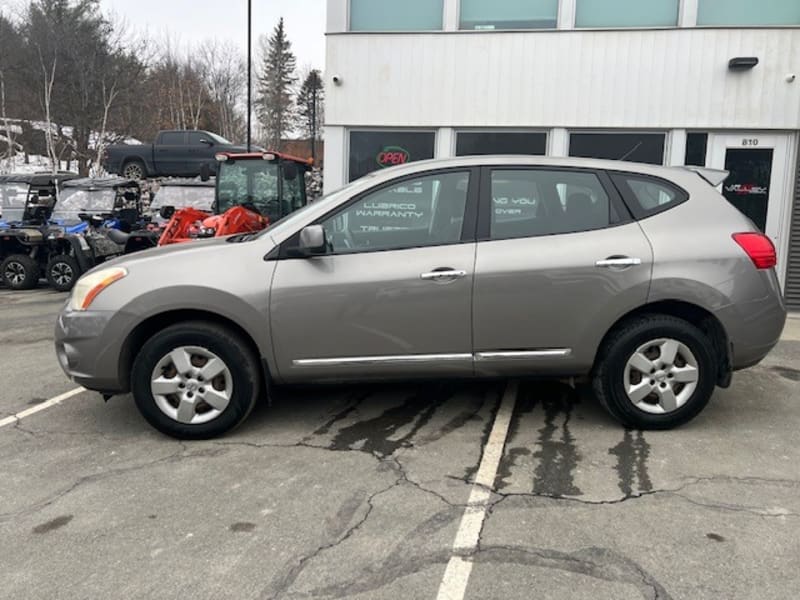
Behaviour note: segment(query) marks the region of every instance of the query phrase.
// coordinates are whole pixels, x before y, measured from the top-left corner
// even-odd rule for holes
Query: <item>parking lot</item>
[[[562,383],[529,381],[439,382],[280,390],[272,406],[261,405],[242,427],[218,441],[181,443],[158,434],[141,419],[129,397],[115,397],[106,404],[98,394],[78,390],[59,370],[52,346],[53,321],[66,296],[46,289],[18,293],[0,289],[0,540],[0,597],[5,598],[581,598],[790,598],[800,586],[800,320],[791,318],[781,343],[761,366],[736,375],[731,389],[718,391],[705,411],[689,425],[671,432],[625,431],[608,417],[588,392]]]

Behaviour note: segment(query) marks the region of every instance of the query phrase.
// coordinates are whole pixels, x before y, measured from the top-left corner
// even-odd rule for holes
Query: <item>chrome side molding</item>
[[[297,359],[292,361],[294,366],[305,367],[328,366],[346,366],[392,364],[408,364],[432,362],[469,361],[473,359],[472,354],[464,353],[457,353],[453,354],[420,354],[377,356],[347,357],[308,359]]]
[[[478,352],[474,354],[464,353],[430,354],[420,354],[348,357],[298,359],[292,361],[293,366],[300,367],[356,366],[427,363],[443,362],[480,361],[503,360],[526,360],[546,358],[563,358],[571,355],[572,350],[567,348],[524,351],[508,351]]]
[[[517,359],[522,360],[544,358],[563,358],[571,355],[572,350],[568,348],[557,348],[555,349],[549,349],[525,351],[509,351],[479,352],[475,353],[475,359],[479,361],[484,360],[496,360]]]

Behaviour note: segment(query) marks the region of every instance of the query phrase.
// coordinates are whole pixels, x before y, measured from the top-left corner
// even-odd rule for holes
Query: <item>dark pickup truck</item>
[[[129,179],[143,179],[147,177],[171,176],[178,177],[194,177],[200,175],[202,166],[207,163],[214,174],[216,169],[215,155],[220,152],[246,153],[247,149],[244,145],[235,145],[220,136],[210,132],[195,130],[160,131],[154,144],[145,144],[133,145],[123,144],[109,146],[104,153],[103,166],[108,173],[119,175]]]

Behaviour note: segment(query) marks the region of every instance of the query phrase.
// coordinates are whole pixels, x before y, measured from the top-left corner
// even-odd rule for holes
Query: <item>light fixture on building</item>
[[[728,69],[734,71],[743,71],[751,69],[758,65],[759,61],[758,57],[735,57],[730,59],[728,65]]]

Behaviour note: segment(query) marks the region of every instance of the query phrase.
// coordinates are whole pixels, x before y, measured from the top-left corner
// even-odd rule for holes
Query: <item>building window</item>
[[[576,28],[589,27],[607,28],[624,27],[661,27],[678,26],[678,10],[679,0],[577,0],[576,9]],[[719,0],[710,0],[716,2]]]
[[[460,30],[498,30],[555,28],[557,23],[558,5],[558,0],[493,0],[488,2],[484,0],[461,0],[460,15]]]
[[[800,25],[800,3],[796,0],[698,0],[698,8],[697,25],[702,26],[767,26]]]
[[[434,158],[435,132],[390,131],[350,131],[349,181],[352,181],[376,170],[420,160]]]
[[[705,166],[706,162],[707,145],[708,141],[708,133],[693,132],[687,134],[686,143],[686,147],[684,164],[694,166]]]
[[[350,0],[350,31],[404,31],[441,30],[443,26],[443,0],[405,0],[401,2],[394,0]]]
[[[543,133],[505,132],[458,132],[456,143],[456,156],[501,154],[542,155],[546,154],[547,135]]]
[[[594,158],[629,161],[661,165],[664,161],[665,134],[655,133],[571,133],[570,139],[569,155],[575,157]]]

